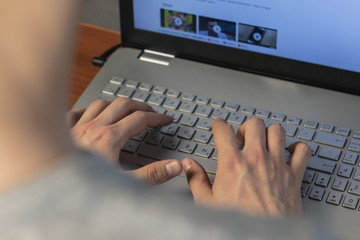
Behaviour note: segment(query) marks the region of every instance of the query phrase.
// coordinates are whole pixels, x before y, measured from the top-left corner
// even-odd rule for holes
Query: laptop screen
[[[253,52],[335,68],[356,72],[360,72],[360,24],[358,12],[360,8],[360,0],[350,0],[343,2],[338,0],[318,1],[305,0],[299,1],[279,0],[275,1],[265,0],[180,0],[133,0],[134,16],[134,27],[137,29],[219,45],[230,48]]]

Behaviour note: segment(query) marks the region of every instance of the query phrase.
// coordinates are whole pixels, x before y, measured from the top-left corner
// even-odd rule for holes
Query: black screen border
[[[131,47],[143,50],[146,49],[168,53],[178,57],[229,68],[281,79],[348,93],[360,95],[360,73],[292,60],[249,51],[239,50],[234,48],[201,42],[189,39],[176,37],[153,32],[135,29],[134,24],[133,0],[119,0],[121,22],[122,44],[126,47]]]

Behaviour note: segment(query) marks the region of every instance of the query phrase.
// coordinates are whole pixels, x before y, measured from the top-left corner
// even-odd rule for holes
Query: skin
[[[140,132],[147,126],[162,126],[170,123],[172,119],[164,115],[157,114],[147,105],[124,99],[119,99],[111,103],[99,101],[93,103],[87,108],[68,113],[67,122],[63,116],[67,103],[68,82],[63,79],[68,79],[72,58],[76,24],[83,2],[79,0],[50,1],[46,0],[1,0],[0,5],[0,26],[2,33],[0,40],[0,93],[2,97],[0,104],[1,117],[0,122],[0,165],[0,193],[20,186],[30,180],[62,164],[61,157],[82,148],[95,152],[101,155],[117,168],[121,149],[130,137]],[[263,215],[275,217],[301,213],[300,185],[310,154],[309,148],[303,144],[294,145],[291,149],[293,156],[289,165],[284,163],[285,136],[284,131],[280,126],[272,126],[266,129],[260,120],[252,119],[243,124],[236,136],[230,126],[221,120],[214,120],[213,130],[219,154],[217,175],[212,188],[203,169],[194,160],[186,159],[181,163],[176,160],[164,160],[146,166],[130,173],[135,177],[149,184],[159,184],[176,176],[184,169],[187,175],[190,187],[196,203],[219,208],[228,208],[254,215]]]

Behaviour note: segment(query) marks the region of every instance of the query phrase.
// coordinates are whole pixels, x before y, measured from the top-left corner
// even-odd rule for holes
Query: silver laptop
[[[97,98],[113,101],[117,97],[126,97],[148,103],[157,111],[174,116],[174,124],[160,128],[149,128],[130,139],[120,156],[125,165],[140,166],[162,159],[191,157],[203,164],[212,182],[216,169],[217,153],[211,130],[211,124],[214,118],[221,117],[234,127],[235,132],[245,120],[255,117],[264,119],[266,125],[280,124],[286,129],[288,146],[296,141],[303,141],[311,147],[313,154],[305,174],[301,191],[306,216],[317,221],[327,231],[335,232],[343,239],[360,239],[360,232],[356,225],[360,217],[359,207],[360,187],[360,64],[359,1],[351,0],[345,3],[336,1],[321,2],[317,1],[213,0],[120,0],[123,48],[115,52],[78,101],[74,108],[87,106]],[[171,191],[188,194],[186,179],[182,176],[166,184]]]

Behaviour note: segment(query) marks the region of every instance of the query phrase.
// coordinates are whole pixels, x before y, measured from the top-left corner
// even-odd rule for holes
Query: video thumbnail
[[[204,17],[200,17],[199,20],[199,34],[207,36],[214,37],[225,40],[235,41],[236,33],[236,23],[227,21],[210,18]]]
[[[168,10],[164,9],[161,9],[161,26],[166,28],[192,33],[196,33],[196,15],[194,15],[177,11]]]
[[[238,41],[255,45],[271,48],[276,49],[277,47],[277,30],[254,26],[242,24],[238,24]]]

